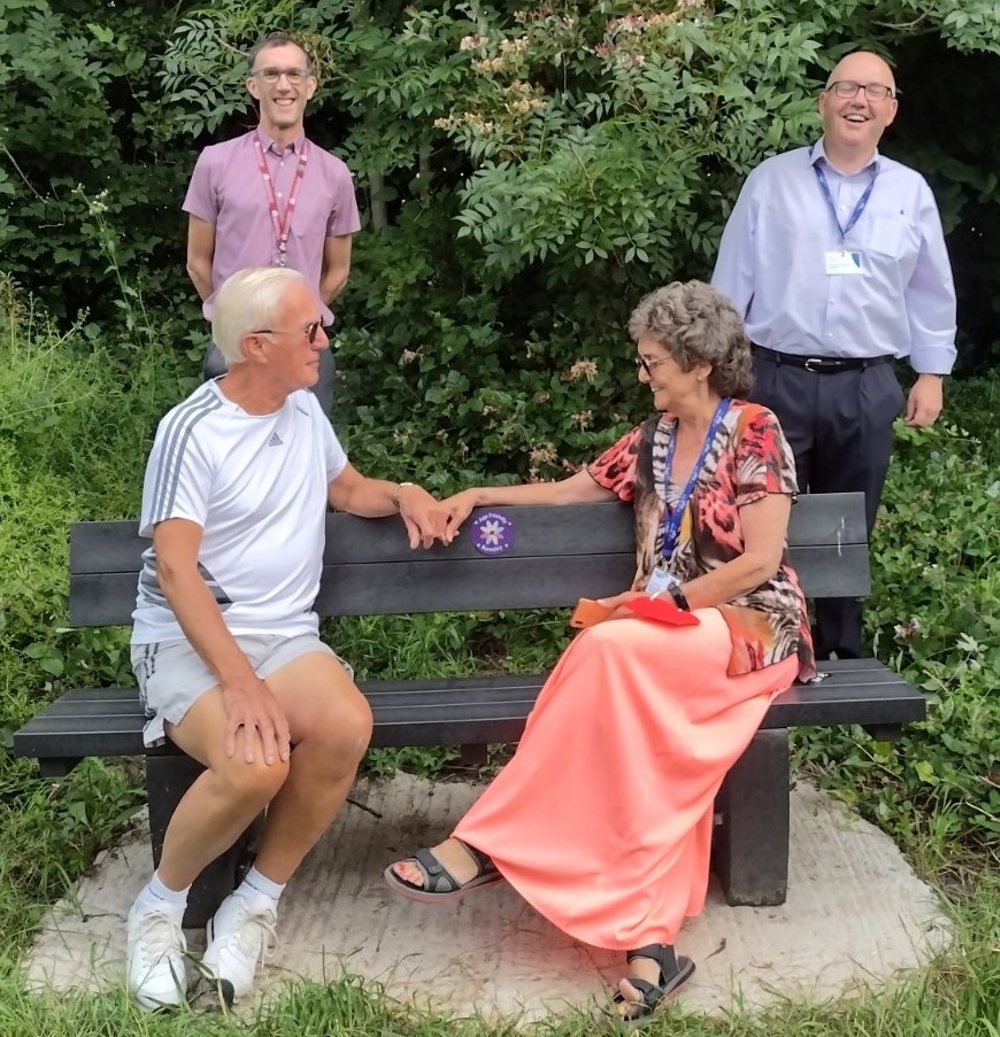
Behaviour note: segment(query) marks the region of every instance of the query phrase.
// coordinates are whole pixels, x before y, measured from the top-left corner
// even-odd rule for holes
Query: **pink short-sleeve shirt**
[[[203,314],[211,321],[214,294],[230,275],[243,268],[273,265],[278,252],[265,186],[254,147],[254,137],[259,133],[280,213],[284,213],[306,139],[301,135],[279,155],[272,140],[259,129],[236,138],[205,148],[198,158],[183,205],[184,211],[215,226],[216,234],[212,273],[213,293],[203,304]],[[343,161],[308,141],[307,163],[300,187],[287,244],[286,265],[299,271],[316,290],[320,286],[325,238],[353,234],[361,228],[351,172]],[[323,305],[323,319],[328,325],[334,319],[330,309]]]

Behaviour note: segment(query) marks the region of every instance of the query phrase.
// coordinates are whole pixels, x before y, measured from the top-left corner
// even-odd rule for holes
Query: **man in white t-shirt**
[[[401,514],[414,548],[446,537],[431,496],[418,486],[365,478],[353,468],[312,392],[321,353],[328,346],[317,301],[300,273],[287,268],[262,268],[236,272],[217,293],[212,336],[228,362],[228,374],[203,385],[167,414],[159,425],[144,480],[140,535],[153,539],[140,577],[132,640],[132,659],[148,718],[144,734],[147,746],[169,739],[206,768],[180,802],[167,828],[160,865],[128,916],[128,985],[134,1000],[147,1009],[179,1004],[186,998],[185,941],[181,926],[189,886],[205,866],[230,847],[266,805],[269,809],[255,863],[240,887],[224,901],[208,927],[203,969],[229,1001],[248,992],[274,932],[277,904],[284,885],[341,808],[371,734],[371,711],[346,667],[320,639],[313,604],[320,582],[326,507],[370,517]]]

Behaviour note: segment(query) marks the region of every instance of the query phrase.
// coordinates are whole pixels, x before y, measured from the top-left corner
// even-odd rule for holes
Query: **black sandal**
[[[423,883],[419,886],[404,879],[395,873],[395,863],[386,868],[384,874],[385,881],[395,891],[411,899],[428,903],[456,899],[471,890],[501,881],[501,875],[490,857],[460,840],[456,840],[477,864],[477,874],[465,883],[460,883],[428,849],[421,849],[409,860],[413,861],[422,874]]]
[[[628,977],[628,982],[638,990],[642,998],[639,1002],[628,1001],[619,990],[614,996],[613,1001],[615,1005],[626,1004],[633,1014],[618,1017],[627,1026],[644,1025],[653,1015],[693,974],[695,970],[695,964],[689,958],[676,956],[674,949],[671,945],[653,944],[627,952],[627,961],[630,965],[636,958],[647,958],[656,962],[659,967],[659,984],[653,984],[638,977]]]

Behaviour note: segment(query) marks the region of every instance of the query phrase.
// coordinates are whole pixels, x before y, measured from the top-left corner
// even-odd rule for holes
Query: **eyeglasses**
[[[299,85],[313,74],[309,69],[295,68],[264,67],[266,68],[251,71],[250,76],[260,80],[269,85],[276,85],[284,74],[290,85]]]
[[[672,358],[667,357],[660,358],[648,361],[641,356],[635,356],[634,361],[637,368],[642,368],[648,375],[652,375],[652,369]]]
[[[827,92],[831,91],[839,97],[845,99],[854,97],[862,90],[869,101],[882,101],[896,96],[896,88],[877,83],[863,84],[848,80],[831,82],[826,88]]]
[[[319,330],[322,325],[321,320],[317,320],[307,325],[304,329],[293,330],[259,329],[251,333],[260,335],[293,334],[306,334],[309,344],[314,344]]]

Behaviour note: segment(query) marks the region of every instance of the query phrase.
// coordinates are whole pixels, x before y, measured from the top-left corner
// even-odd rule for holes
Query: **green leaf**
[[[40,659],[40,667],[47,673],[54,676],[61,676],[64,670],[64,664],[62,658],[55,656],[51,656]]]
[[[100,43],[107,44],[112,44],[114,41],[114,34],[113,30],[95,23],[87,23],[88,28],[92,34]]]

